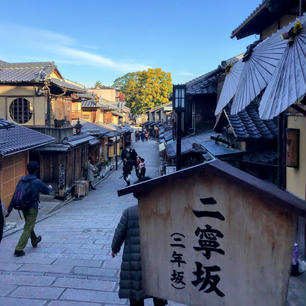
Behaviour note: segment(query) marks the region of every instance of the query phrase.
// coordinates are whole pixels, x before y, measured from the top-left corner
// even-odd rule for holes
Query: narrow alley
[[[99,184],[96,190],[91,192],[88,196],[81,200],[72,202],[48,218],[38,223],[36,227],[37,233],[42,234],[42,241],[36,249],[32,248],[29,242],[25,250],[26,256],[17,259],[13,254],[20,232],[4,238],[0,247],[0,283],[6,285],[0,287],[0,305],[11,306],[96,306],[127,305],[127,300],[118,299],[118,284],[121,260],[121,255],[112,260],[110,247],[114,231],[124,209],[137,203],[136,199],[131,195],[121,197],[117,197],[117,190],[124,187],[125,183],[122,177],[122,166],[120,165],[117,172],[115,168],[108,178]],[[158,144],[154,141],[138,142],[134,146],[139,155],[145,158],[148,176],[155,177],[159,174],[159,163]],[[132,183],[137,181],[134,170]],[[146,305],[152,305],[152,300],[146,300]],[[173,302],[168,305],[178,305]]]

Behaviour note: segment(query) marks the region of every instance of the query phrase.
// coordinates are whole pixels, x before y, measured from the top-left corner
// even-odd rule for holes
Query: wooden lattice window
[[[32,118],[33,111],[31,102],[24,98],[15,98],[10,105],[10,115],[12,119],[16,122],[21,124],[26,123]]]

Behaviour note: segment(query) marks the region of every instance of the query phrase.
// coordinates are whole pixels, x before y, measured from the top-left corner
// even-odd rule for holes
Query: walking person
[[[133,166],[135,166],[135,170],[137,166],[137,157],[138,155],[135,149],[132,149],[131,154],[131,158]]]
[[[139,159],[140,161],[138,165],[138,178],[144,178],[145,176],[146,170],[145,161],[144,159],[140,157]]]
[[[144,142],[145,136],[145,134],[143,130],[141,133],[141,138],[142,142]]]
[[[148,131],[145,132],[145,137],[146,141],[148,141],[149,135]]]
[[[128,187],[130,185],[131,177],[131,173],[133,166],[132,160],[130,158],[123,166],[123,178],[127,184]]]
[[[123,243],[124,245],[120,275],[119,290],[119,298],[128,298],[131,306],[144,306],[144,299],[147,298],[142,288],[142,273],[141,264],[140,241],[139,226],[138,205],[135,205],[126,209],[123,213],[114,235],[112,242],[112,257],[114,258],[120,250]],[[158,298],[153,298],[154,306],[163,306],[167,305],[167,300],[163,300]]]
[[[135,134],[135,142],[139,141],[138,140],[138,131],[136,131]]]
[[[97,172],[97,170],[95,166],[92,158],[90,157],[89,156],[88,165],[88,177],[89,185],[89,189],[93,190],[97,190],[96,189],[93,185],[95,173]]]
[[[35,249],[42,238],[41,236],[36,236],[34,230],[36,219],[38,214],[39,200],[39,193],[48,194],[53,190],[51,185],[47,186],[36,176],[40,167],[36,161],[30,161],[27,166],[28,175],[24,176],[18,183],[13,197],[10,203],[6,217],[9,216],[13,208],[17,209],[22,210],[24,216],[25,222],[24,229],[22,234],[16,246],[14,254],[16,257],[25,256],[24,248],[26,247],[29,237],[31,240],[31,244]]]

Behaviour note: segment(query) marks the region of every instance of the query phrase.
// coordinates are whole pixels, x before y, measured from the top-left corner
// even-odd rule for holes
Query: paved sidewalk
[[[114,170],[107,180],[100,183],[95,191],[90,192],[89,196],[79,201],[75,201],[64,207],[55,214],[37,224],[36,229],[37,233],[42,235],[43,239],[37,248],[33,249],[29,243],[25,250],[26,256],[19,258],[13,257],[13,251],[21,232],[5,237],[0,246],[0,305],[11,306],[100,306],[128,305],[127,300],[118,299],[118,283],[121,261],[121,255],[112,260],[110,246],[114,231],[124,209],[137,203],[136,199],[131,195],[121,197],[117,197],[117,190],[125,186],[120,165],[118,172]],[[159,174],[159,165],[158,146],[156,142],[150,141],[145,143],[136,143],[135,147],[139,154],[146,159],[148,175],[153,177]],[[147,300],[145,305],[152,305],[151,300]],[[132,176],[136,182],[135,172]],[[173,302],[168,305],[179,305]]]

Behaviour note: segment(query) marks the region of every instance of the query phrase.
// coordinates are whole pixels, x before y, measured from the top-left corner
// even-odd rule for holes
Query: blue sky
[[[64,77],[90,87],[98,80],[107,85],[111,85],[114,80],[128,72],[158,67],[172,73],[173,83],[182,83],[216,68],[221,61],[244,52],[247,45],[255,40],[254,36],[239,40],[229,38],[231,33],[263,0],[228,0],[211,1],[207,0],[142,0],[92,1],[55,0],[49,1],[20,0],[2,1],[1,7],[0,32],[0,60],[11,62],[42,61],[55,61],[60,71]]]

